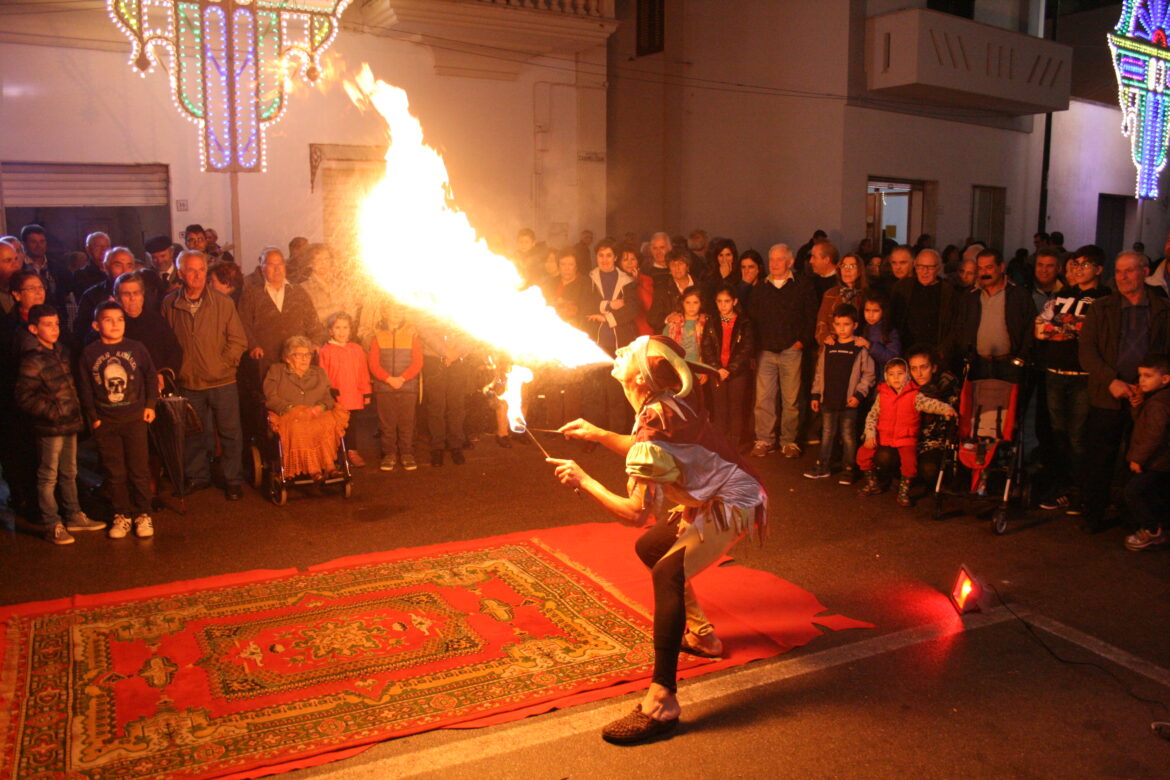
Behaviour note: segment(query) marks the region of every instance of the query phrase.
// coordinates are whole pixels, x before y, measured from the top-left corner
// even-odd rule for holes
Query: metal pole
[[[1043,144],[1042,165],[1040,184],[1038,219],[1037,224],[1037,232],[1046,233],[1048,201],[1048,187],[1051,153],[1052,131],[1052,111],[1045,114],[1045,128]],[[1055,0],[1052,4],[1054,9],[1050,36],[1042,36],[1056,41],[1060,9],[1060,0]]]
[[[239,183],[239,172],[233,169],[230,173],[230,197],[231,209],[232,243],[235,250],[233,254],[237,259],[237,264],[243,260],[240,212]]]

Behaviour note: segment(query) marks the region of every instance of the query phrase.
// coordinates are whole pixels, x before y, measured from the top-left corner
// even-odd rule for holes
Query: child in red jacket
[[[951,405],[919,393],[919,386],[910,380],[906,361],[900,358],[893,358],[885,366],[885,382],[879,385],[876,399],[866,419],[864,431],[864,442],[857,454],[857,465],[865,472],[865,481],[859,492],[865,497],[885,492],[875,460],[882,459],[882,465],[892,464],[895,453],[900,465],[901,476],[896,503],[904,507],[911,507],[910,487],[917,474],[917,447],[921,411],[953,418],[956,413]]]
[[[366,464],[359,451],[365,440],[371,440],[372,419],[368,411],[371,400],[372,390],[366,354],[360,345],[352,341],[353,321],[348,313],[336,312],[327,319],[326,328],[330,338],[319,350],[319,362],[329,378],[330,385],[338,391],[337,403],[351,413],[350,433],[347,456],[352,466],[361,467]]]

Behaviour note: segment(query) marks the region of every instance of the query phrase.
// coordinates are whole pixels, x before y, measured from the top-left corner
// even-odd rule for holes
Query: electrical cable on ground
[[[1024,626],[1028,634],[1050,655],[1062,664],[1073,666],[1089,666],[1097,669],[1112,679],[1125,693],[1138,702],[1157,707],[1164,711],[1170,711],[1169,707],[1163,701],[1142,696],[1133,691],[1131,687],[1110,669],[1094,661],[1081,661],[1064,658],[1053,649],[1039,634],[1033,625],[1020,615],[1007,603],[994,584],[987,582],[987,586],[993,592],[1000,604],[1018,621]],[[1170,722],[1162,721],[1154,721],[1151,725],[1151,729],[1155,735],[1170,741]]]

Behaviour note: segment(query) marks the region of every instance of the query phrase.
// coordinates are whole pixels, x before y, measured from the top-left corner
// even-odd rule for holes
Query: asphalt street
[[[448,729],[386,742],[345,761],[294,773],[311,778],[824,777],[1170,777],[1170,743],[1151,735],[1150,722],[1170,717],[1170,551],[1134,553],[1124,549],[1122,528],[1086,537],[1068,517],[1040,512],[1016,515],[1002,537],[991,532],[988,518],[957,511],[936,522],[925,500],[911,511],[896,507],[892,493],[865,500],[835,481],[802,478],[811,458],[788,461],[775,454],[757,462],[771,494],[772,535],[762,548],[741,544],[736,563],[770,571],[813,592],[830,611],[873,622],[875,629],[830,633],[782,656],[682,683],[683,725],[672,740],[622,749],[600,741],[600,726],[632,707],[632,695],[484,729]],[[275,507],[250,488],[235,504],[213,489],[190,496],[186,514],[158,512],[154,539],[110,541],[101,534],[82,534],[75,545],[54,548],[22,523],[2,542],[3,604],[125,589],[239,571],[310,566],[343,556],[605,519],[597,505],[559,486],[534,446],[500,448],[488,436],[467,453],[467,464],[385,474],[368,467],[357,472],[352,499],[295,492],[285,507]],[[959,620],[945,596],[961,562],[994,586],[1000,596],[989,613]],[[603,450],[584,453],[574,444],[555,439],[545,442],[554,456],[572,457],[616,489],[624,483],[620,459]]]

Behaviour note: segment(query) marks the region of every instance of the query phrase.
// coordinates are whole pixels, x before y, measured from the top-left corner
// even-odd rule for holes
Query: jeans
[[[39,466],[37,472],[38,503],[44,525],[48,527],[63,522],[55,495],[58,487],[65,515],[70,518],[81,514],[77,486],[77,439],[76,434],[61,436],[50,436],[36,437],[39,453]]]
[[[183,388],[182,392],[199,415],[203,425],[202,435],[187,437],[186,475],[189,480],[196,482],[211,482],[210,457],[215,451],[216,433],[218,435],[222,453],[221,462],[224,479],[229,487],[238,487],[243,485],[242,458],[242,434],[239,410],[239,397],[237,385],[233,383],[224,386],[202,390]]]
[[[466,410],[466,398],[470,382],[470,370],[465,360],[458,360],[446,366],[439,357],[425,356],[423,370],[428,429],[431,449],[460,449],[464,442],[464,422]],[[388,452],[385,441],[382,448]]]
[[[1144,471],[1132,475],[1124,490],[1126,505],[1132,518],[1138,527],[1154,533],[1162,527],[1170,511],[1170,472],[1154,471]]]
[[[838,410],[831,410],[821,407],[822,435],[818,460],[825,468],[830,465],[836,438],[839,431],[842,443],[842,463],[844,468],[853,469],[855,465],[855,460],[858,443],[857,432],[857,408],[849,408]]]
[[[412,390],[376,391],[375,396],[382,456],[392,455],[413,456],[414,446],[417,392]]]
[[[109,479],[110,496],[115,514],[131,517],[149,513],[151,509],[151,497],[148,448],[148,424],[142,419],[125,422],[103,421],[94,432],[94,438]]]
[[[1098,522],[1103,519],[1112,497],[1112,485],[1119,461],[1119,452],[1123,443],[1127,441],[1133,423],[1128,410],[1090,407],[1086,423],[1086,449],[1083,476],[1080,480],[1085,517],[1088,522]]]
[[[1047,403],[1053,441],[1051,454],[1055,486],[1064,489],[1080,482],[1083,478],[1085,450],[1086,424],[1089,413],[1089,397],[1087,387],[1087,376],[1049,374],[1045,376]]]
[[[768,443],[773,440],[773,430],[776,424],[776,397],[779,392],[781,402],[780,445],[794,444],[797,436],[799,419],[798,400],[801,380],[802,350],[790,348],[780,352],[764,351],[760,354],[756,377],[755,441]]]

